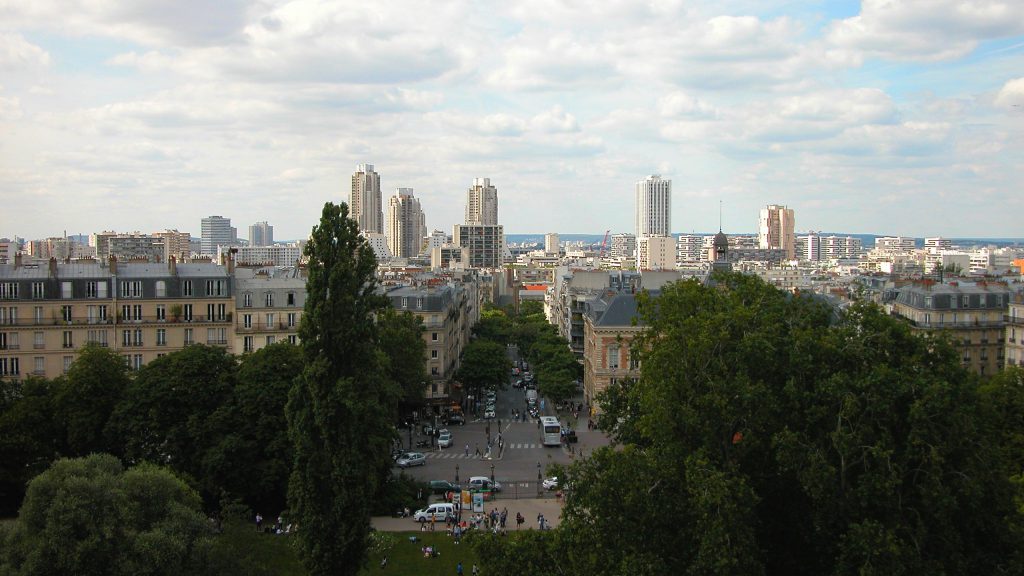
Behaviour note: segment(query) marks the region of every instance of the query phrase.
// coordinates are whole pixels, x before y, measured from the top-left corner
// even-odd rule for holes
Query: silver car
[[[405,468],[418,465],[421,466],[425,464],[426,457],[423,453],[415,452],[407,452],[400,456],[396,463],[400,468]]]

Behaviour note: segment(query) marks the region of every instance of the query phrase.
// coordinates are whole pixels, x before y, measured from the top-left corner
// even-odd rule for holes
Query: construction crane
[[[606,231],[601,246],[600,254],[600,258],[604,257],[608,239],[610,233],[610,229]]]

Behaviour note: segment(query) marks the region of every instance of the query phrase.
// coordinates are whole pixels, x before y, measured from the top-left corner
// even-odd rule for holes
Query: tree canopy
[[[389,451],[393,436],[393,416],[401,388],[387,377],[386,355],[380,348],[380,332],[375,319],[388,308],[388,299],[378,292],[375,277],[376,261],[371,247],[359,234],[357,223],[349,218],[348,205],[327,203],[304,251],[310,260],[306,302],[300,329],[305,368],[291,390],[287,407],[289,436],[294,444],[295,460],[289,488],[290,509],[300,524],[299,550],[311,575],[356,574],[366,559],[372,496],[380,489],[381,470],[390,466]]]
[[[633,345],[643,367],[640,379],[616,383],[602,400],[601,426],[610,431],[616,444],[570,466],[562,524],[557,531],[559,565],[579,574],[1021,574],[1022,525],[1019,434],[1022,415],[1019,378],[979,387],[945,340],[914,335],[907,326],[870,305],[856,305],[838,316],[818,300],[784,293],[751,276],[718,275],[710,286],[689,280],[666,286],[659,297],[640,296],[640,310],[646,329]]]

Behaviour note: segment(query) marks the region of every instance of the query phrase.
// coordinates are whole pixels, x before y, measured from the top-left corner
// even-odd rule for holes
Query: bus
[[[557,446],[561,444],[561,427],[557,418],[552,416],[544,416],[540,418],[541,443],[546,446]]]

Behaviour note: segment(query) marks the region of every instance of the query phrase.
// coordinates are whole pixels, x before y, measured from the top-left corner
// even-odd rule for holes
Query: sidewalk
[[[521,529],[534,529],[538,528],[537,519],[538,514],[543,514],[547,523],[554,527],[559,525],[562,506],[561,502],[554,498],[546,499],[526,499],[514,500],[498,499],[484,504],[486,513],[495,508],[500,512],[504,508],[508,508],[508,515],[507,530],[515,531],[515,516],[517,512],[522,513],[526,520]],[[400,531],[419,531],[420,527],[419,523],[409,518],[396,518],[385,516],[371,518],[371,526],[377,530],[393,532]],[[444,531],[444,523],[440,522],[439,528]]]

